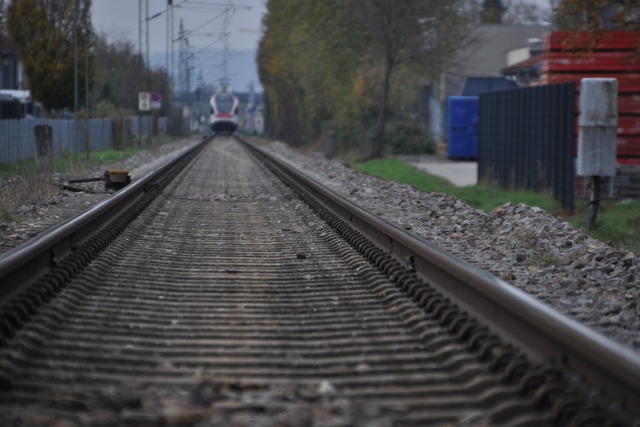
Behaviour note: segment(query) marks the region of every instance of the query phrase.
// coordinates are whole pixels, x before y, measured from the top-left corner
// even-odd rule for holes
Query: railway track
[[[71,425],[373,425],[634,425],[639,417],[640,361],[635,354],[555,313],[489,275],[460,262],[341,199],[275,159],[264,158],[260,148],[225,138],[201,145],[127,188],[89,213],[0,258],[0,332],[0,424],[5,425],[45,425],[63,421]]]

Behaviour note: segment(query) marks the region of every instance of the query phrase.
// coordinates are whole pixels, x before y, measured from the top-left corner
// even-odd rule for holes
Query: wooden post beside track
[[[38,125],[34,127],[35,135],[35,146],[36,173],[40,175],[53,175],[54,171],[53,146],[52,135],[52,127],[48,125]]]

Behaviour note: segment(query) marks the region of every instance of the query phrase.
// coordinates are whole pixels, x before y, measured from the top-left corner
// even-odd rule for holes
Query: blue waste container
[[[475,96],[452,96],[447,98],[447,139],[448,157],[456,159],[477,159],[478,155],[478,131],[479,109],[479,97]]]

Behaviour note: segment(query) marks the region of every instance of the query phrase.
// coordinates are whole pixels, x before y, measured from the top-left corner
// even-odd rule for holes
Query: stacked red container
[[[604,31],[598,41],[592,47],[590,41],[592,36],[587,34],[579,36],[565,31],[554,31],[546,34],[544,41],[545,58],[542,63],[540,84],[552,84],[572,81],[576,82],[578,92],[580,88],[580,83],[583,78],[602,77],[618,78],[618,112],[619,116],[617,134],[617,162],[622,165],[640,165],[640,32],[614,31]]]

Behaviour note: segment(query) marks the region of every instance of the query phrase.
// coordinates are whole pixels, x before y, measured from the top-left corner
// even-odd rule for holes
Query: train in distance
[[[211,131],[215,134],[226,134],[231,135],[237,130],[238,126],[239,101],[229,85],[223,85],[210,99],[211,114],[210,119],[210,123]]]

